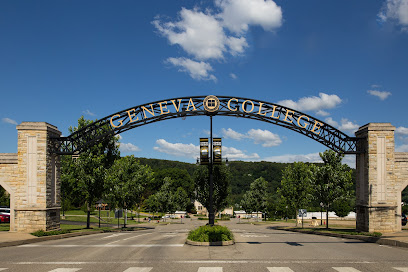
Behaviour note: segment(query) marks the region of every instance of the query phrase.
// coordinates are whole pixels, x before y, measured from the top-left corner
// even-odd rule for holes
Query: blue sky
[[[371,122],[389,122],[396,127],[396,150],[408,152],[407,90],[408,82],[408,0],[344,0],[338,1],[272,0],[217,0],[189,1],[185,0],[113,1],[0,1],[0,109],[0,153],[17,153],[17,132],[15,126],[24,121],[45,121],[58,127],[64,135],[68,135],[68,126],[75,126],[81,114],[88,119],[97,119],[139,104],[174,97],[212,94],[245,97],[282,104],[302,111],[325,121],[352,136],[358,127]],[[299,134],[280,127],[261,122],[229,117],[215,117],[214,122],[214,134],[223,138],[224,154],[230,159],[260,161],[319,161],[318,153],[326,150],[325,146]],[[121,154],[193,162],[198,155],[199,137],[208,137],[209,121],[205,116],[159,122],[128,131],[121,135]],[[345,158],[353,166],[353,156]]]

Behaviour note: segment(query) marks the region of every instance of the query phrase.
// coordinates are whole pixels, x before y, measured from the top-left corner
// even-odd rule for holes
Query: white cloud
[[[161,23],[157,18],[153,23],[160,33],[168,39],[171,45],[177,44],[181,46],[184,51],[198,59],[204,60],[209,59],[223,59],[223,52],[226,51],[225,43],[226,39],[223,29],[219,21],[213,16],[209,14],[205,14],[197,10],[190,10],[183,8],[180,12],[180,20],[176,22]]]
[[[216,6],[221,13],[213,13],[207,9],[205,13],[196,8],[191,10],[184,8],[180,10],[178,19],[165,22],[160,17],[156,17],[152,23],[161,35],[167,39],[171,45],[179,45],[192,59],[202,61],[217,60],[221,60],[225,61],[225,55],[238,56],[244,54],[245,50],[249,45],[245,36],[250,25],[260,26],[267,31],[272,31],[280,27],[282,23],[282,10],[273,0],[215,0]],[[181,71],[190,71],[189,74],[195,79],[215,79],[214,75],[204,76],[197,76],[193,77],[195,73],[191,72],[192,67],[186,67],[186,63],[180,65],[180,60],[186,60],[186,58],[171,58],[167,60],[171,62],[178,60],[178,64],[173,65],[184,67]],[[213,70],[208,68],[209,63],[195,62],[200,64],[201,69],[207,72]]]
[[[82,113],[86,115],[93,116],[97,115],[93,113],[88,109],[82,112]]]
[[[329,114],[331,113],[321,110],[319,110],[315,113],[320,116],[325,116],[323,117],[328,116],[331,115]]]
[[[186,58],[168,58],[166,62],[170,63],[175,66],[180,68],[179,71],[188,73],[193,79],[200,80],[211,80],[215,81],[217,80],[215,76],[209,73],[213,70],[213,69],[211,65],[205,62],[199,62]]]
[[[2,118],[2,122],[14,125],[18,125],[18,124],[15,120],[8,118]]]
[[[358,129],[360,126],[345,118],[342,118],[340,124],[331,117],[329,117],[325,119],[325,122],[330,125],[337,128],[341,131],[346,131],[352,133],[353,133],[358,130]]]
[[[192,158],[196,159],[199,155],[199,146],[195,146],[194,144],[170,143],[163,139],[158,139],[156,142],[157,146],[154,147],[154,150],[171,155]]]
[[[396,128],[395,132],[398,134],[403,135],[408,135],[408,128],[404,127],[400,127]]]
[[[391,92],[384,91],[372,90],[368,90],[367,93],[369,93],[371,95],[376,96],[382,100],[384,100],[389,96],[391,95]]]
[[[384,4],[382,10],[378,13],[378,18],[380,22],[384,23],[388,21],[392,23],[394,23],[401,26],[401,30],[407,32],[408,32],[408,0],[387,0]]]
[[[269,147],[281,145],[282,141],[279,136],[279,135],[273,133],[267,130],[256,129],[252,129],[246,134],[248,134],[248,138],[253,139],[255,144],[262,144],[263,147]]]
[[[222,132],[221,130],[223,136],[228,139],[241,140],[247,137],[246,135],[240,133],[235,131],[230,128],[226,129],[222,128]]]
[[[254,141],[254,144],[262,144],[263,147],[269,147],[281,145],[282,141],[279,136],[279,135],[273,133],[267,130],[256,129],[252,129],[250,130],[245,134],[240,133],[235,131],[230,128],[226,129],[222,128],[222,135],[226,138],[237,140],[241,140],[245,138],[250,139]]]
[[[312,153],[308,154],[287,154],[279,156],[273,156],[262,159],[262,160],[267,161],[275,162],[288,163],[299,162],[319,163],[323,163],[319,155],[319,153]],[[343,159],[342,163],[347,165],[353,168],[355,168],[355,156],[353,155],[346,155]]]
[[[273,156],[262,159],[266,161],[276,162],[289,163],[302,161],[300,162],[308,162],[315,163],[322,162],[321,157],[320,159],[319,153],[312,153],[308,154],[288,154],[277,156]]]
[[[235,56],[239,55],[243,53],[246,47],[248,47],[248,44],[245,38],[243,37],[238,38],[234,37],[228,37],[226,41],[226,45],[230,48],[230,51],[231,55]]]
[[[138,152],[142,150],[138,147],[130,143],[119,143],[119,150],[122,152],[126,153],[133,152]]]
[[[259,159],[260,157],[257,153],[247,154],[246,155],[244,151],[234,148],[235,147],[229,147],[223,146],[222,148],[223,152],[223,156],[224,158],[228,158],[228,160],[238,160],[242,159],[246,160],[255,159]]]
[[[283,100],[276,103],[282,105],[301,111],[320,111],[324,109],[330,109],[334,108],[339,105],[343,101],[336,95],[330,95],[323,93],[319,93],[319,97],[314,96],[301,98],[296,102],[292,100]]]
[[[184,157],[196,159],[199,155],[199,146],[192,144],[174,143],[170,143],[163,139],[160,139],[156,141],[157,146],[154,147],[154,150],[171,155]],[[251,154],[247,154],[243,151],[232,147],[223,146],[222,149],[223,155],[221,156],[230,160],[249,159],[260,159],[259,155],[256,153]]]
[[[359,125],[352,122],[345,118],[342,118],[341,121],[341,125],[337,128],[342,131],[347,131],[353,133],[358,130],[360,126]]]
[[[374,84],[370,86],[372,87],[370,88],[376,89],[381,88],[381,85]]]
[[[235,80],[236,79],[238,78],[236,74],[232,73],[230,73],[230,77]]]
[[[330,125],[334,127],[338,127],[339,123],[332,119],[332,117],[329,117],[325,119],[325,122]]]
[[[238,34],[242,34],[248,31],[249,25],[260,25],[265,31],[272,31],[282,25],[282,10],[274,1],[268,0],[216,0],[215,3],[222,9],[222,13],[218,15],[223,21],[224,26],[230,30]]]

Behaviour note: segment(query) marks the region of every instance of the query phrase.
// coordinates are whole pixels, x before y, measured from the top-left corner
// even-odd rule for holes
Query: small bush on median
[[[187,238],[188,239],[192,241],[201,242],[209,242],[228,241],[233,240],[233,235],[231,231],[226,227],[222,226],[211,226],[205,225],[207,226],[202,226],[194,230],[191,230]]]

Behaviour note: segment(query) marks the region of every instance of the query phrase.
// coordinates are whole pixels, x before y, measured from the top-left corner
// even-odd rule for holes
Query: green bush
[[[207,217],[199,217],[196,219],[201,220],[209,220],[209,218]]]
[[[62,229],[64,230],[47,231],[47,232],[43,230],[39,230],[35,232],[31,233],[33,235],[39,237],[45,236],[58,235],[68,233],[72,232],[71,231],[67,229]]]
[[[228,241],[233,240],[233,235],[232,233],[227,227],[223,226],[212,226],[206,225],[190,231],[188,236],[187,239],[198,242],[209,242]]]

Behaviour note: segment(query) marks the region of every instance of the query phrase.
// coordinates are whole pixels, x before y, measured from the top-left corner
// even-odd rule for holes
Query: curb
[[[208,242],[200,242],[192,241],[188,239],[186,240],[186,244],[196,246],[225,246],[234,245],[235,243],[235,241],[234,240],[226,241]]]
[[[5,247],[22,245],[27,244],[35,243],[45,241],[62,239],[67,238],[82,236],[96,234],[103,233],[103,231],[93,231],[91,232],[79,232],[69,233],[57,235],[46,236],[33,238],[31,239],[13,241],[0,243],[0,248]]]
[[[376,243],[382,245],[394,246],[399,247],[408,248],[408,243],[396,240],[384,238],[376,237],[365,236],[351,235],[344,234],[330,233],[323,233],[311,231],[304,231],[295,229],[277,228],[275,229],[279,230],[288,231],[309,234],[334,237],[349,239],[360,240],[366,242],[372,243]]]

